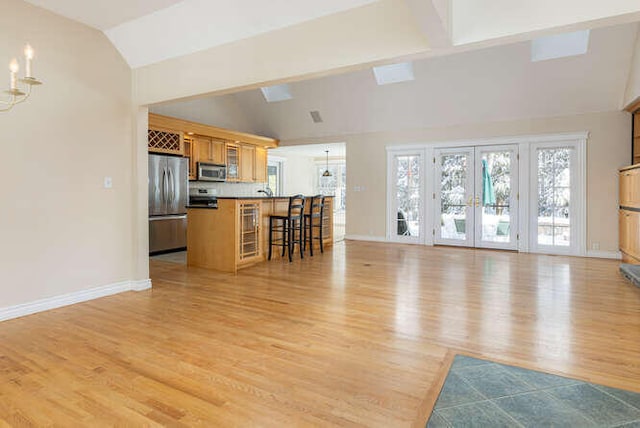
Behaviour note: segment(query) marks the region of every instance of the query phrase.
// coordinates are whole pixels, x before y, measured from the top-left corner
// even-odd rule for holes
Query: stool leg
[[[294,227],[293,220],[289,220],[288,223],[289,223],[288,230],[288,246],[287,244],[288,249],[288,253],[289,261],[292,262],[292,249],[294,242]]]
[[[269,243],[268,260],[271,260],[272,254],[272,249],[273,239],[272,241],[273,233],[273,218],[270,217],[269,220]]]
[[[303,240],[303,250],[306,251],[307,237],[307,224],[306,217],[303,216],[303,229],[304,233]]]
[[[287,229],[286,224],[287,226],[287,221],[284,219],[282,219],[282,252],[281,257],[285,256],[287,240]]]
[[[313,242],[314,238],[313,229],[314,229],[313,224],[313,217],[309,217],[309,240],[310,250],[310,254],[313,258]]]
[[[298,244],[300,252],[301,259],[305,258],[304,257],[303,240],[305,232],[304,229],[304,217],[303,217],[298,220]]]
[[[319,219],[319,236],[320,248],[322,254],[323,252],[323,219],[321,216]]]

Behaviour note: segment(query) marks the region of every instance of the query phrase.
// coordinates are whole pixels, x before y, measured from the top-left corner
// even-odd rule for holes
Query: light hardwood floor
[[[453,355],[462,353],[640,392],[640,290],[620,277],[617,261],[531,255],[490,251],[354,242],[339,243],[323,254],[288,263],[278,260],[254,266],[235,275],[190,268],[173,263],[152,261],[153,291],[126,293],[6,322],[0,323],[0,425],[77,426],[119,425],[226,426],[423,426]]]

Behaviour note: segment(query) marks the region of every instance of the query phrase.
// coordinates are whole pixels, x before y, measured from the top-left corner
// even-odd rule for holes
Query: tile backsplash
[[[210,182],[194,181],[189,183],[189,188],[204,188],[216,190],[216,196],[261,196],[257,191],[267,188],[265,183],[243,183],[221,182]]]

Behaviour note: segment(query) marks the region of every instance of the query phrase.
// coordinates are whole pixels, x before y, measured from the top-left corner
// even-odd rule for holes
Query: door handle
[[[467,202],[467,206],[472,207],[473,205],[473,196],[470,196]]]
[[[479,196],[476,196],[475,199],[475,207],[479,207],[480,205],[480,200]]]
[[[168,169],[168,177],[169,197],[170,201],[173,202],[175,195],[175,184],[173,180],[173,174],[171,170],[172,169]]]
[[[168,184],[167,169],[164,169],[163,176],[163,197],[165,204],[167,201],[169,191]]]

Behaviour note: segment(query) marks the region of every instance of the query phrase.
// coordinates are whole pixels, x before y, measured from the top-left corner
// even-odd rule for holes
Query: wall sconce
[[[29,98],[33,86],[41,85],[43,83],[33,77],[32,68],[32,62],[34,55],[34,51],[32,47],[27,44],[24,51],[25,59],[25,77],[18,80],[19,64],[15,57],[10,63],[9,67],[10,73],[10,89],[5,91],[4,94],[7,94],[6,99],[0,99],[0,112],[10,111],[15,105],[25,101]],[[24,92],[18,87],[18,83],[20,83],[26,87]]]

